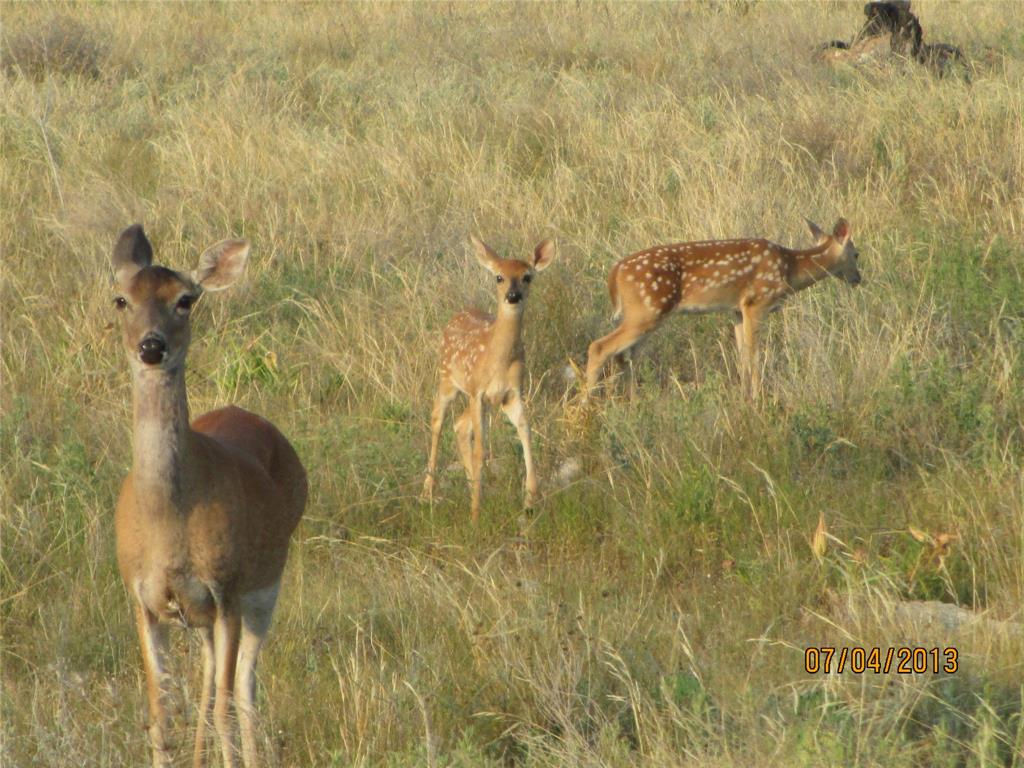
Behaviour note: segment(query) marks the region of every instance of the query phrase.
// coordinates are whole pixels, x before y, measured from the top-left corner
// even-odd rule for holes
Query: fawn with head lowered
[[[204,765],[207,721],[211,707],[225,767],[236,765],[232,699],[241,733],[243,764],[256,764],[254,713],[255,662],[274,610],[291,535],[303,512],[307,495],[307,476],[296,453],[285,437],[267,420],[234,406],[211,411],[190,424],[184,377],[192,308],[204,292],[225,289],[243,273],[249,249],[246,241],[226,240],[203,252],[196,271],[184,273],[154,265],[152,247],[139,224],[122,232],[111,257],[119,293],[114,300],[133,377],[133,461],[118,498],[115,521],[119,570],[133,601],[147,682],[152,765],[169,766],[173,760],[165,698],[167,625],[177,624],[198,630],[203,640],[204,669],[193,756],[194,766]]]
[[[785,298],[833,274],[855,287],[862,281],[857,264],[859,254],[851,238],[850,225],[841,218],[829,235],[812,222],[807,222],[816,244],[805,250],[789,249],[763,239],[741,239],[693,242],[658,246],[627,256],[612,267],[608,280],[610,296],[621,322],[615,330],[590,344],[586,374],[586,395],[597,386],[600,370],[610,356],[620,359],[673,312],[699,313],[734,312],[734,333],[740,359],[741,377],[751,397],[757,397],[760,389],[760,371],[757,359],[758,328],[766,314],[777,309]]]
[[[446,408],[459,391],[469,396],[469,406],[454,423],[459,453],[471,484],[471,520],[477,522],[481,500],[483,455],[487,423],[486,404],[500,407],[517,430],[522,446],[526,472],[525,506],[531,506],[538,492],[530,444],[530,431],[522,400],[522,386],[525,358],[521,337],[525,304],[533,277],[548,267],[554,257],[554,244],[546,239],[536,246],[533,257],[529,262],[498,257],[486,244],[473,237],[472,242],[477,260],[494,275],[498,308],[496,317],[477,310],[464,311],[454,316],[444,330],[441,355],[440,382],[431,417],[431,444],[423,495],[428,500],[433,498],[439,438]]]

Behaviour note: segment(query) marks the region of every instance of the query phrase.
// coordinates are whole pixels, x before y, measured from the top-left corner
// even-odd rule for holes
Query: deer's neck
[[[789,277],[789,284],[797,291],[804,289],[829,276],[834,270],[836,259],[828,253],[830,242],[808,249],[791,251],[793,261]]]
[[[521,339],[523,311],[513,312],[506,312],[500,308],[493,326],[488,352],[492,362],[499,364],[506,364],[521,356]]]
[[[145,507],[153,509],[173,509],[179,499],[184,477],[190,433],[183,365],[174,370],[138,370],[134,372],[133,400],[134,424],[133,447],[133,481],[136,493],[146,499]]]

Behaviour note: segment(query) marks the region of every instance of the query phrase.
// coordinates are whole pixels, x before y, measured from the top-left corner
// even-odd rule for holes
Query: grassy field
[[[1024,10],[1019,3],[914,1],[928,40],[958,43],[973,63],[972,77],[933,78],[914,63],[862,69],[813,61],[817,42],[852,36],[862,23],[861,2],[465,5],[3,4],[0,117],[0,247],[2,251],[2,501],[0,763],[6,766],[120,766],[147,762],[140,658],[127,598],[114,566],[112,509],[130,458],[130,377],[114,326],[109,252],[121,227],[143,221],[161,263],[190,269],[203,247],[230,235],[254,243],[246,281],[197,308],[188,379],[193,414],[233,401],[272,418],[293,441],[310,472],[311,502],[293,543],[283,594],[260,666],[261,752],[278,766],[1024,766],[1024,245]],[[658,332],[637,357],[642,382],[634,398],[612,392],[587,410],[565,367],[582,364],[588,342],[612,328],[604,277],[616,258],[659,242],[750,235],[809,245],[803,215],[829,228],[841,214],[851,221],[865,282],[856,292],[833,280],[799,295],[767,323],[766,397],[756,405],[742,399],[728,317],[681,317]],[[440,331],[452,311],[491,302],[491,283],[466,246],[472,231],[506,255],[525,256],[543,236],[556,239],[558,258],[537,280],[526,316],[529,404],[543,500],[531,514],[521,512],[522,461],[513,429],[496,425],[480,527],[469,527],[466,479],[449,467],[434,507],[419,504]],[[920,646],[958,649],[954,674],[806,674],[805,647]],[[187,759],[200,661],[199,640],[176,632],[181,758]],[[957,626],[913,619],[934,604],[959,604],[973,619]],[[441,466],[457,459],[446,425]]]

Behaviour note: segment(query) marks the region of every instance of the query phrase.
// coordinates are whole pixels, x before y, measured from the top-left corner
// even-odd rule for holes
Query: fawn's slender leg
[[[232,768],[236,765],[231,710],[240,637],[241,619],[237,605],[226,603],[222,594],[217,601],[217,614],[213,630],[216,661],[214,719],[214,724],[220,740],[224,768]]]
[[[457,391],[451,381],[446,378],[441,381],[434,403],[431,418],[431,444],[427,472],[424,482],[422,496],[428,501],[433,499],[433,491],[436,485],[435,477],[437,457],[440,435],[447,406],[455,396]]]
[[[734,317],[734,334],[737,351],[737,366],[742,386],[746,386],[747,378],[746,358],[744,336],[743,317],[741,313],[737,312]]]
[[[629,400],[636,400],[638,393],[639,380],[636,370],[635,359],[637,351],[642,339],[626,349],[614,356],[613,360],[617,364],[621,374],[626,378],[626,383]]]
[[[207,626],[198,630],[203,643],[203,678],[202,687],[197,714],[193,762],[194,768],[202,768],[205,764],[205,748],[206,734],[214,689],[214,678],[216,669],[213,630]]]
[[[269,629],[274,608],[280,588],[280,581],[270,586],[244,595],[241,600],[242,616],[235,684],[235,698],[240,728],[243,762],[245,768],[254,768],[257,763],[255,728],[255,669],[258,654]]]
[[[165,662],[167,643],[167,627],[160,624],[155,616],[137,598],[135,606],[137,625],[147,682],[148,704],[148,730],[152,752],[152,768],[164,768],[171,765],[169,730],[169,721],[164,700],[167,677]]]
[[[743,314],[737,311],[734,316],[734,335],[738,353],[742,354],[744,347],[743,324]]]
[[[472,406],[468,405],[464,412],[456,419],[454,427],[459,455],[468,479],[472,483],[472,456],[473,428]]]
[[[764,309],[757,305],[747,304],[741,308],[743,319],[744,355],[747,372],[747,381],[749,388],[749,396],[753,399],[758,399],[760,392],[760,368],[758,362],[758,329],[764,313]]]
[[[472,452],[471,501],[471,518],[474,523],[478,520],[482,493],[482,475],[484,452],[484,447],[486,439],[486,416],[484,412],[484,402],[482,396],[477,396],[471,400],[470,406],[473,426]]]
[[[597,384],[599,372],[609,357],[624,352],[637,343],[652,330],[657,326],[659,320],[655,318],[638,323],[630,323],[625,321],[617,328],[607,335],[593,342],[589,347],[586,377],[586,391],[588,395],[593,391]]]
[[[526,472],[525,486],[526,490],[524,507],[531,508],[536,499],[538,486],[535,474],[532,456],[530,430],[521,396],[518,390],[512,390],[502,405],[502,409],[509,420],[516,428],[522,447]]]

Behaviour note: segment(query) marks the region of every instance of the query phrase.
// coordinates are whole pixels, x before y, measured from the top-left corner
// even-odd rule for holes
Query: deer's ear
[[[833,230],[833,237],[841,243],[846,244],[844,243],[850,239],[851,233],[850,226],[848,222],[845,218],[840,218],[836,223]]]
[[[192,273],[192,280],[206,291],[217,291],[228,287],[236,281],[244,272],[251,244],[243,240],[224,240],[210,247],[201,255],[198,266]]]
[[[810,220],[805,218],[807,225],[812,236],[816,242],[822,242],[827,236],[823,230]]]
[[[553,261],[555,254],[555,249],[553,241],[549,239],[545,239],[536,246],[534,253],[533,267],[538,272],[543,271]]]
[[[475,256],[480,264],[491,272],[496,274],[499,258],[495,252],[487,245],[471,233],[470,238],[473,248]]]
[[[142,224],[134,224],[125,229],[120,235],[114,247],[111,259],[111,264],[117,281],[123,285],[127,283],[140,270],[151,265],[153,257],[152,247],[144,232]]]

